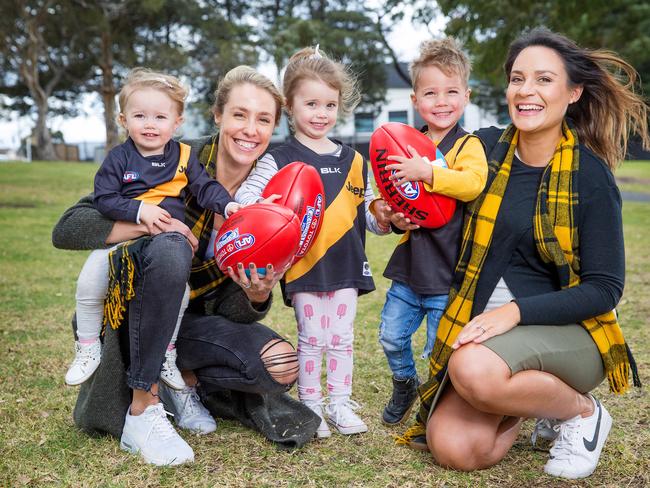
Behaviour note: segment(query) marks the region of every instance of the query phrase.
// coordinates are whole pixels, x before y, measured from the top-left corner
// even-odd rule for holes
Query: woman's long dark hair
[[[568,38],[545,28],[536,28],[522,35],[511,44],[504,67],[508,79],[515,60],[523,49],[533,46],[543,46],[554,50],[563,60],[571,86],[583,86],[583,91],[579,100],[568,107],[567,114],[575,123],[581,142],[605,160],[612,171],[624,158],[630,133],[638,133],[645,149],[650,147],[650,137],[648,133],[648,108],[642,96],[635,91],[637,84],[638,74],[634,68],[612,51],[584,49]]]

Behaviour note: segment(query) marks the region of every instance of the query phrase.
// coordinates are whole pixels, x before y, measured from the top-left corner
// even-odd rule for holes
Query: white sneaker
[[[215,431],[217,427],[217,423],[206,408],[201,402],[195,387],[188,386],[181,390],[175,390],[170,388],[164,384],[159,384],[159,396],[165,406],[174,416],[174,421],[180,428],[190,430],[199,434],[207,434]]]
[[[366,432],[368,429],[366,424],[353,412],[360,407],[358,403],[349,399],[345,399],[340,401],[329,403],[326,408],[327,419],[330,424],[337,429],[339,433],[347,435]]]
[[[321,421],[316,431],[316,437],[320,439],[327,438],[331,436],[331,432],[324,418],[323,413],[323,399],[316,401],[304,401],[304,404],[320,417]]]
[[[101,343],[99,339],[90,344],[82,344],[78,341],[75,341],[75,357],[65,376],[65,380],[66,384],[73,386],[81,384],[91,377],[99,365],[101,360]]]
[[[561,423],[557,426],[558,436],[550,450],[550,458],[543,469],[547,474],[572,479],[583,478],[592,474],[596,467],[603,447],[612,425],[612,418],[603,405],[590,395],[595,407],[594,412],[590,417],[583,418],[579,415]]]
[[[562,422],[556,419],[540,418],[536,420],[535,426],[533,432],[531,436],[531,442],[534,448],[536,447],[538,438],[547,441],[553,441],[557,438],[559,431],[555,428]]]
[[[160,379],[167,385],[176,390],[183,390],[186,386],[180,371],[176,365],[177,353],[176,349],[166,351],[164,360],[160,376]]]
[[[179,435],[168,420],[162,402],[147,407],[141,415],[135,416],[130,415],[130,408],[127,413],[120,443],[122,449],[132,453],[139,453],[147,463],[160,466],[169,465],[177,465],[194,461],[194,454],[192,449]]]

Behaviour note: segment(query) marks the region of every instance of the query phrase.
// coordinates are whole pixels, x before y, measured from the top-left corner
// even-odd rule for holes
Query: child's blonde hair
[[[240,85],[248,83],[266,91],[271,95],[276,104],[275,118],[274,125],[279,123],[284,102],[283,96],[273,82],[268,78],[253,68],[245,65],[240,65],[227,72],[223,79],[221,79],[213,95],[215,100],[211,108],[213,115],[222,115],[225,105],[228,101],[232,89]]]
[[[462,49],[458,42],[453,37],[449,37],[439,40],[432,40],[423,42],[420,48],[419,57],[412,62],[409,69],[414,91],[416,89],[419,77],[423,68],[433,66],[439,69],[448,76],[458,75],[464,83],[467,88],[471,69],[471,64],[469,59]]]
[[[125,110],[130,96],[139,89],[150,88],[162,91],[170,97],[178,105],[178,115],[182,115],[184,111],[185,101],[188,91],[176,77],[151,70],[147,68],[138,67],[131,70],[128,74],[124,84],[118,95],[119,109],[122,114]]]
[[[289,108],[291,108],[292,100],[300,82],[304,80],[316,80],[321,81],[339,92],[339,101],[338,114],[343,117],[351,113],[361,100],[361,96],[357,84],[357,80],[350,70],[341,63],[333,60],[317,48],[306,47],[295,53],[290,59],[285,71],[283,82],[283,92]]]

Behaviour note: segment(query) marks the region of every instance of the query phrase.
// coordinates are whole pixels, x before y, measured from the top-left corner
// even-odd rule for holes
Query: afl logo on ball
[[[249,248],[253,246],[255,242],[255,237],[251,234],[244,234],[238,238],[234,240],[234,245],[237,250],[241,250]]]
[[[400,185],[394,185],[398,192],[405,198],[409,200],[414,200],[418,198],[419,194],[419,186],[415,183],[411,182],[407,182]],[[396,173],[393,169],[392,174]]]

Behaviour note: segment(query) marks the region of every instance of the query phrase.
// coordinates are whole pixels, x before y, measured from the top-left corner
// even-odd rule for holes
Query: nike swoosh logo
[[[599,402],[596,399],[596,405],[598,409],[598,417],[596,426],[593,439],[590,441],[583,437],[583,442],[586,449],[591,452],[592,452],[596,449],[599,432],[602,414],[602,410]]]

